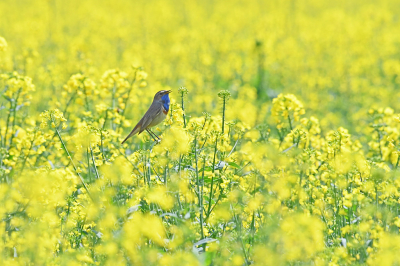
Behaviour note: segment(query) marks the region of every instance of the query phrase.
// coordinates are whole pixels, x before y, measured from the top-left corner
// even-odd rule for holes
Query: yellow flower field
[[[57,0],[2,0],[0,4],[0,265],[286,265],[400,265],[400,109],[400,6],[397,0],[366,1],[324,0],[251,1],[111,0],[64,1]],[[121,143],[147,110],[156,91],[171,90],[171,106],[167,118],[153,131],[163,139],[157,144],[146,132]]]

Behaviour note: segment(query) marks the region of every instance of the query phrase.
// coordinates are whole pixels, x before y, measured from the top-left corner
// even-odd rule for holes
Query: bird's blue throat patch
[[[162,96],[163,106],[166,111],[166,113],[168,113],[170,104],[170,101],[169,94],[166,94]]]

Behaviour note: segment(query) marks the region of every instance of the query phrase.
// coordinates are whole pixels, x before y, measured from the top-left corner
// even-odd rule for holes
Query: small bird
[[[123,140],[121,144],[125,143],[127,139],[136,134],[141,134],[145,129],[155,141],[156,141],[161,139],[153,132],[152,132],[150,128],[155,126],[162,122],[166,117],[168,113],[170,104],[169,94],[173,91],[169,90],[163,90],[156,93],[154,97],[153,101],[150,107],[143,117],[133,129],[127,137]]]

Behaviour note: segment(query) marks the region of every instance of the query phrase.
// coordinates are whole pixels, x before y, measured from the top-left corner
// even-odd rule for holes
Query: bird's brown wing
[[[160,115],[160,112],[162,112],[162,104],[160,103],[154,103],[154,101],[148,110],[142,118],[133,129],[127,137],[123,140],[121,144],[125,143],[127,139],[136,134],[139,134],[144,131],[151,122],[156,116]]]
[[[162,103],[158,102],[153,102],[149,109],[143,117],[141,121],[142,121],[141,128],[138,134],[139,134],[145,130],[151,123],[154,119],[156,117],[160,115],[162,111]]]

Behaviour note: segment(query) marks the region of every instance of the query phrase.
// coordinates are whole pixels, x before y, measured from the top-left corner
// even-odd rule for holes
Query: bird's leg
[[[155,133],[152,134],[150,130],[148,129],[145,130],[149,133],[148,134],[153,138],[153,140],[157,142],[158,141],[154,136],[153,134]]]
[[[162,140],[150,129],[148,129],[153,135],[157,137],[158,140]]]
[[[151,137],[154,141],[158,141],[157,140],[153,134],[147,129],[146,130],[147,132]]]

